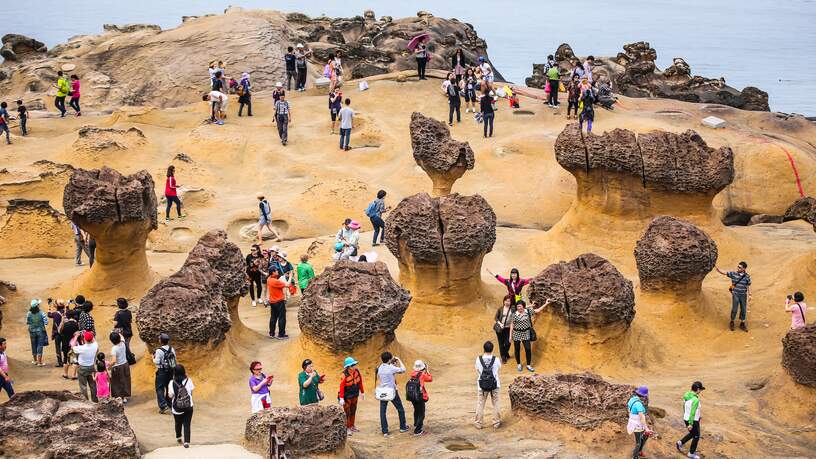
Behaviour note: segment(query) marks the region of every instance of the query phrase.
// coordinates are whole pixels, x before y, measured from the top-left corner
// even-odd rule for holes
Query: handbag
[[[531,313],[530,313],[528,309],[528,315],[530,319],[530,327],[529,331],[530,337],[529,342],[533,342],[537,340],[537,335],[535,330],[533,326],[533,321]]]
[[[545,90],[544,88],[545,93],[549,94],[551,91],[550,83],[548,79],[547,82],[545,84]]]
[[[377,386],[375,389],[375,399],[382,401],[393,401],[396,396],[396,392],[394,388],[390,387]]]
[[[564,85],[563,82],[559,82],[559,91],[561,92],[565,92],[566,90]]]
[[[134,365],[136,362],[136,358],[134,353],[129,350],[126,350],[126,358],[128,365]]]
[[[319,389],[318,388],[316,392],[318,401],[323,401],[325,397],[324,393]]]

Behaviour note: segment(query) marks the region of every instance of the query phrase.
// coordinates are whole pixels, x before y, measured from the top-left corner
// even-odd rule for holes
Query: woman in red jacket
[[[414,408],[414,435],[418,436],[426,434],[423,428],[425,414],[425,406],[428,400],[428,394],[424,383],[433,382],[433,378],[429,371],[426,364],[421,360],[416,360],[413,367],[413,371],[410,376],[410,380],[414,380],[418,381],[421,389],[422,397],[422,401],[411,401]]]
[[[359,432],[355,425],[355,420],[357,405],[360,396],[365,397],[362,377],[360,372],[357,367],[358,362],[353,357],[347,357],[344,362],[344,369],[341,378],[338,396],[339,403],[343,408],[346,415],[346,419],[347,435],[351,436],[355,432]]]
[[[181,209],[182,205],[178,197],[177,190],[178,186],[174,176],[175,167],[172,165],[168,167],[165,188],[165,195],[167,203],[166,210],[166,222],[169,223],[172,204],[175,203],[176,205],[178,216],[181,219],[185,217],[182,213]]]

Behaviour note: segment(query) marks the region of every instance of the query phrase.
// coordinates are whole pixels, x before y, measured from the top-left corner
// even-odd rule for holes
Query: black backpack
[[[171,347],[167,350],[160,348],[163,354],[161,362],[161,368],[164,370],[171,371],[175,369],[176,365],[176,356],[173,348]]]
[[[183,384],[178,384],[174,379],[173,381],[174,397],[172,401],[172,406],[175,411],[179,412],[183,412],[192,408],[192,402],[190,393],[185,387],[187,380],[186,378]]]
[[[479,387],[482,391],[489,392],[497,389],[498,383],[493,373],[492,368],[496,358],[495,355],[491,357],[489,364],[485,364],[484,357],[480,355],[479,359],[482,369],[478,383]]]
[[[409,379],[406,384],[406,397],[408,401],[413,402],[420,402],[424,401],[421,384],[419,379],[419,375],[416,376]]]

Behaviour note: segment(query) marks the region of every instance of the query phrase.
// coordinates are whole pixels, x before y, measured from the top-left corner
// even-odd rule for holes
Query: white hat
[[[278,246],[272,246],[269,250],[277,253],[281,251],[281,248]]]
[[[285,259],[287,255],[286,252],[281,250],[281,251],[278,252],[278,254],[280,257]]]
[[[275,86],[278,88],[282,88],[283,86],[282,82],[277,82]]]
[[[426,368],[426,364],[421,360],[416,360],[414,364],[413,369],[416,371],[424,370]]]
[[[304,48],[304,45],[302,43],[298,43],[296,46],[296,48]]]

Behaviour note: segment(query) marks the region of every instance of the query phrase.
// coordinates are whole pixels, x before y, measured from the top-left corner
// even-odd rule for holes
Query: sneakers
[[[224,125],[224,121],[223,120],[219,120],[215,122],[215,124],[221,126],[219,125]]]
[[[277,339],[282,340],[284,340],[289,339],[289,335],[280,335],[282,336],[278,336]]]
[[[184,443],[183,446],[185,448],[189,448],[189,443]]]
[[[730,320],[729,329],[732,331],[736,330],[735,329],[735,325],[733,319],[731,322]]]
[[[383,433],[383,437],[386,438],[387,438],[391,435],[388,433]]]
[[[159,414],[165,415],[163,414],[168,414],[170,413],[170,409],[167,407],[163,407],[165,408],[160,408]]]
[[[677,450],[682,453],[683,453],[683,444],[681,441],[677,441],[675,445]]]
[[[257,303],[255,300],[252,300],[251,305],[252,303],[252,307],[256,307]]]
[[[356,426],[353,426],[351,429],[352,432],[359,432],[359,429],[356,428]]]
[[[521,372],[523,367],[522,366],[520,363],[517,367],[518,372]]]
[[[407,432],[410,428],[410,426],[406,426],[405,428],[401,428],[398,430],[402,433],[403,433]]]
[[[423,430],[417,433],[415,432],[413,435],[416,437],[426,435],[426,431]]]
[[[741,322],[739,326],[740,329],[745,332],[749,332],[748,331],[747,327],[744,322]]]
[[[695,459],[701,459],[700,456],[694,453],[688,453],[687,456],[688,458]]]
[[[352,430],[347,428],[347,436],[351,436],[353,435],[353,431]]]
[[[527,365],[526,368],[528,371],[533,372],[535,371],[533,367],[529,365]]]

